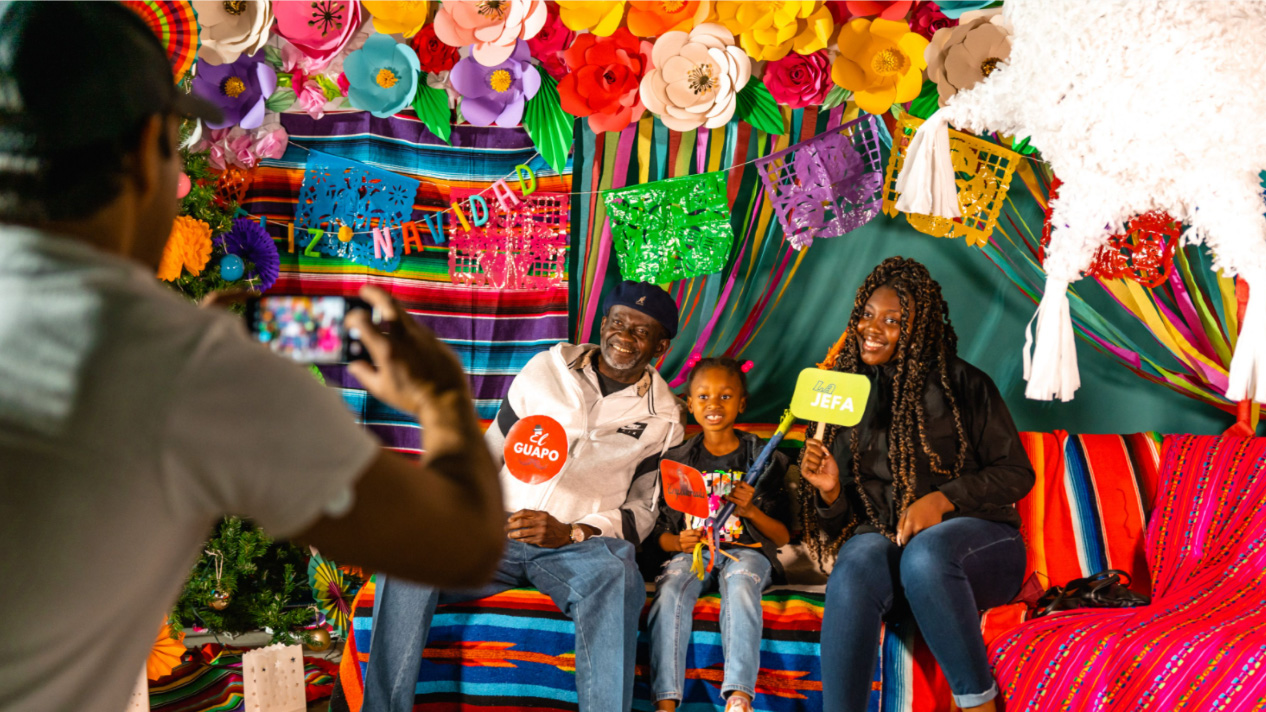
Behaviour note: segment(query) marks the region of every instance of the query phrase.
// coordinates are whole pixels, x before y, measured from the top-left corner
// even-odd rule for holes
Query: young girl
[[[707,536],[705,528],[710,522],[670,509],[661,497],[659,519],[651,538],[670,557],[657,581],[657,593],[649,613],[652,685],[658,710],[674,710],[682,697],[687,649],[692,626],[694,605],[703,590],[719,588],[722,598],[720,619],[725,670],[721,694],[727,698],[726,711],[749,711],[758,671],[762,624],[761,594],[771,580],[783,578],[776,551],[789,541],[790,503],[783,486],[788,461],[781,453],[775,453],[756,487],[742,482],[744,471],[764,446],[760,438],[734,430],[735,421],[746,406],[746,377],[738,362],[727,358],[702,359],[692,370],[687,385],[688,407],[704,432],[666,453],[665,458],[700,470],[708,487],[710,518],[729,501],[736,508],[720,534],[721,548],[733,558],[718,553],[713,569],[701,581],[691,569],[693,550]]]
[[[940,288],[922,264],[894,256],[878,266],[860,288],[834,370],[865,375],[873,385],[862,421],[852,428],[828,426],[823,441],[807,440],[802,463],[805,537],[816,553],[836,558],[827,589],[821,640],[824,710],[865,710],[870,694],[882,619],[904,599],[929,647],[945,673],[956,703],[965,712],[994,712],[997,692],[981,633],[978,611],[1006,603],[1018,592],[1026,563],[1015,504],[1031,489],[1035,476],[1005,403],[989,376],[957,357],[957,341]]]

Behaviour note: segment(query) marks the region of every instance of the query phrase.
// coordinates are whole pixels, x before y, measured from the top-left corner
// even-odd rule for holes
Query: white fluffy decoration
[[[1063,182],[1052,212],[1053,233],[1046,260],[1048,287],[1039,308],[1037,342],[1026,394],[1031,398],[1068,400],[1076,386],[1075,352],[1065,290],[1089,266],[1096,250],[1131,218],[1151,210],[1164,210],[1190,226],[1182,238],[1212,248],[1215,268],[1247,280],[1254,287],[1230,372],[1229,398],[1266,401],[1266,220],[1258,174],[1266,165],[1266,71],[1266,3],[1249,0],[1198,2],[1187,0],[1007,0],[1002,11],[1014,30],[1010,60],[974,88],[956,94],[925,126],[953,125],[965,130],[1028,136]],[[924,140],[921,155],[907,155],[909,192],[901,196],[907,205],[926,206],[953,176],[937,169],[945,160],[929,154],[941,142]]]

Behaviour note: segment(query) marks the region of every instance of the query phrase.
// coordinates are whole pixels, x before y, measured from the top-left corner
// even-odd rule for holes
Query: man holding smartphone
[[[628,712],[632,703],[638,619],[646,602],[645,585],[635,561],[636,547],[649,535],[657,517],[659,458],[683,439],[683,408],[652,363],[666,352],[678,326],[678,307],[669,295],[656,285],[623,281],[606,299],[599,344],[560,344],[534,357],[514,380],[486,439],[501,467],[501,484],[505,494],[507,547],[493,583],[480,590],[444,592],[388,577],[380,581],[375,600],[374,630],[365,682],[364,712],[408,712],[413,706],[418,676],[431,619],[439,603],[482,597],[517,586],[535,586],[574,621],[577,699],[580,712]],[[560,424],[567,437],[567,461],[553,478],[541,483],[519,481],[504,464],[503,449],[514,423],[530,416],[547,416]]]
[[[14,578],[0,593],[0,710],[123,710],[161,623],[216,521],[228,513],[249,517],[274,536],[299,538],[341,561],[424,583],[453,587],[481,585],[493,574],[505,542],[500,489],[457,357],[380,290],[367,288],[361,294],[386,322],[376,326],[362,310],[348,317],[373,359],[349,366],[370,392],[400,410],[415,413],[424,428],[427,452],[420,466],[383,449],[350,417],[337,393],[318,385],[302,367],[274,356],[248,339],[240,319],[217,310],[199,310],[156,281],[154,274],[176,213],[179,117],[215,118],[216,109],[176,89],[164,50],[141,19],[116,3],[29,3],[0,3],[0,571]]]

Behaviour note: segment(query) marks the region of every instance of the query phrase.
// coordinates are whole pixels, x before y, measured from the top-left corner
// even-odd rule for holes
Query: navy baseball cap
[[[171,66],[161,42],[137,14],[116,2],[0,2],[0,166],[5,165],[5,153],[11,159],[59,153],[118,139],[136,130],[147,116],[169,114],[215,121],[221,114],[212,103],[179,89],[173,82]]]
[[[617,285],[613,291],[607,295],[604,304],[604,313],[609,311],[613,306],[622,305],[643,313],[659,322],[667,332],[667,338],[671,339],[675,337],[679,326],[679,317],[678,306],[670,295],[658,286],[641,282],[623,281]]]

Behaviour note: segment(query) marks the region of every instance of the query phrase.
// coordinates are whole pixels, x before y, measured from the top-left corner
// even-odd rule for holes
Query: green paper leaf
[[[427,85],[424,74],[419,77],[418,84],[418,89],[413,101],[413,106],[419,118],[428,129],[447,144],[451,145],[450,140],[452,125],[452,114],[448,104],[448,97],[447,92]]]
[[[555,80],[545,72],[541,72],[541,86],[536,95],[527,102],[523,120],[523,124],[542,157],[555,171],[562,172],[573,143],[574,118],[562,110]]]
[[[277,86],[281,88],[292,88],[293,84],[293,75],[284,73],[279,73],[277,76]]]
[[[909,113],[918,118],[922,119],[926,119],[939,108],[939,94],[935,82],[925,80],[920,93],[918,97],[911,102],[910,106]]]
[[[1031,155],[1037,152],[1037,149],[1030,145],[1031,137],[1026,137],[1023,139],[1012,138],[1012,149],[1017,152],[1023,155]]]
[[[903,106],[899,104],[893,104],[890,108],[891,113],[895,118],[899,120],[906,112]]]
[[[827,94],[821,106],[822,109],[832,109],[843,104],[852,96],[852,92],[835,84]]]
[[[264,48],[265,56],[265,62],[271,66],[276,70],[280,70],[283,65],[280,48],[271,45]]]
[[[762,81],[752,78],[737,95],[736,115],[757,129],[770,134],[781,135],[786,130],[780,108]]]
[[[266,109],[271,112],[282,112],[292,107],[295,103],[297,99],[295,92],[289,88],[281,88],[274,92],[266,101]]]
[[[323,75],[318,74],[316,75],[311,75],[309,79],[316,82],[323,92],[326,97],[327,101],[331,101],[342,96],[342,91],[336,82]]]

